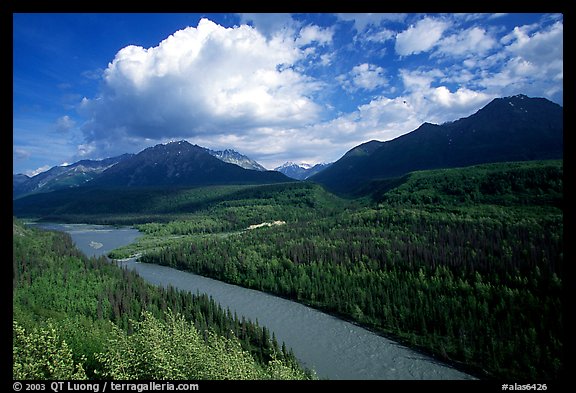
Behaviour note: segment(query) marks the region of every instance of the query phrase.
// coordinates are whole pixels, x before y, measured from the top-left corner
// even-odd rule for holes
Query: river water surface
[[[319,378],[336,379],[371,380],[391,379],[396,380],[451,380],[474,379],[473,377],[370,331],[298,303],[257,291],[240,287],[197,275],[158,265],[142,263],[132,259],[117,262],[123,267],[134,270],[143,278],[154,285],[171,286],[186,291],[206,293],[225,308],[254,321],[274,332],[279,343],[285,342],[304,366],[315,370]],[[41,224],[41,227],[68,232],[79,249],[88,255],[103,255],[116,248],[134,241],[140,235],[136,229],[79,224]]]

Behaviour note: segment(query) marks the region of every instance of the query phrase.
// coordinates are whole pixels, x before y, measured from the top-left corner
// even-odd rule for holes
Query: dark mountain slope
[[[286,176],[276,172],[247,170],[236,165],[224,162],[213,156],[205,149],[196,145],[192,145],[185,141],[179,141],[147,148],[133,157],[118,164],[104,172],[101,176],[91,182],[91,186],[155,187],[160,186],[189,186],[227,184],[259,184],[291,181]]]
[[[100,160],[82,160],[66,166],[56,166],[44,172],[38,174],[32,177],[20,174],[13,175],[13,199],[27,194],[42,192],[46,192],[80,186],[99,176],[102,172],[111,167],[119,162],[132,156],[132,154],[123,154],[123,155]]]
[[[95,214],[146,213],[156,208],[160,199],[184,189],[193,187],[219,185],[252,185],[290,183],[295,181],[278,172],[247,170],[234,164],[226,163],[208,153],[207,149],[181,141],[151,147],[114,165],[92,180],[72,189],[61,189],[51,192],[24,196],[13,201],[13,213],[20,216],[38,216],[70,214]]]
[[[557,159],[563,157],[563,107],[542,98],[531,98],[521,95],[511,97],[495,99],[476,113],[466,118],[441,125],[424,123],[416,130],[390,141],[384,142],[372,141],[353,148],[329,168],[309,179],[322,184],[332,191],[344,194],[354,195],[367,192],[366,186],[370,181],[394,178],[416,170],[458,167],[493,162]]]

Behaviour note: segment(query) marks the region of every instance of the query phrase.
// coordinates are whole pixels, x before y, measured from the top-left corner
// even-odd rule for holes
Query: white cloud
[[[250,24],[253,26],[262,34],[269,37],[288,31],[290,32],[297,29],[298,22],[293,19],[290,13],[240,13],[239,16],[242,24]]]
[[[502,38],[500,42],[505,45],[504,50],[499,55],[499,64],[491,64],[497,69],[484,67],[481,80],[477,83],[488,90],[497,92],[501,95],[508,95],[521,93],[530,95],[547,97],[557,102],[562,102],[563,60],[563,25],[562,21],[558,21],[546,28],[542,28],[536,24],[515,27],[513,31]]]
[[[528,61],[539,64],[543,64],[558,59],[563,60],[563,22],[557,22],[544,31],[537,31],[531,35],[529,33],[536,28],[532,26],[515,27],[512,33],[508,34],[502,40],[504,44],[509,43],[506,49],[511,53]]]
[[[322,45],[331,43],[333,36],[334,32],[332,28],[323,29],[314,25],[306,26],[300,30],[299,36],[296,41],[297,46],[303,46],[316,42]]]
[[[354,111],[325,122],[316,124],[303,129],[293,130],[295,138],[282,140],[284,144],[280,146],[276,143],[279,152],[292,151],[288,159],[313,162],[337,160],[348,150],[362,143],[372,140],[387,141],[414,130],[425,122],[439,124],[470,115],[488,103],[495,96],[462,88],[452,93],[444,86],[437,87],[423,86],[404,95],[392,98],[382,96],[376,97],[366,104],[360,106]],[[282,164],[281,159],[272,163]],[[312,159],[315,155],[319,157],[316,160]],[[269,141],[274,144],[274,138]]]
[[[327,66],[331,64],[333,61],[335,57],[335,53],[333,51],[332,53],[328,52],[330,53],[325,53],[321,55],[320,54],[320,59],[319,64],[323,66]]]
[[[438,44],[438,49],[437,54],[447,55],[457,57],[464,56],[481,56],[497,45],[496,41],[485,29],[478,27],[473,27],[451,35],[442,39]]]
[[[466,22],[475,21],[483,19],[487,19],[490,20],[499,18],[508,15],[505,13],[455,13],[451,15],[456,19],[460,19]]]
[[[96,151],[96,146],[98,146],[94,143],[88,143],[84,144],[81,144],[77,146],[77,156],[80,157],[85,157],[89,156],[94,152]],[[113,152],[113,149],[107,149],[108,151],[112,150]]]
[[[397,33],[392,30],[388,30],[390,29],[383,28],[376,31],[367,33],[363,38],[364,40],[369,42],[384,43],[384,42],[389,40],[395,38],[396,34]]]
[[[226,28],[204,19],[197,26],[178,31],[156,46],[149,48],[130,46],[119,51],[102,74],[102,88],[96,96],[84,99],[80,111],[88,120],[81,127],[86,139],[76,143],[78,158],[98,155],[113,156],[127,151],[136,152],[154,144],[182,138],[212,149],[233,148],[271,168],[289,160],[312,162],[337,160],[347,150],[370,139],[389,140],[415,129],[424,122],[441,123],[470,115],[496,97],[520,93],[550,97],[562,93],[563,63],[561,21],[544,28],[537,24],[519,27],[502,38],[503,28],[475,27],[461,29],[457,21],[487,19],[490,15],[471,15],[459,17],[427,16],[397,34],[385,22],[394,18],[402,22],[406,16],[382,14],[347,14],[338,18],[353,21],[359,33],[344,46],[332,50],[342,24],[326,28],[294,21],[288,14],[242,15],[242,21],[252,21],[253,27],[245,25]],[[429,62],[424,65],[419,58],[401,58],[424,52],[430,52]],[[382,56],[394,37],[397,56]],[[75,127],[71,118],[61,117],[62,128]],[[341,96],[339,86],[354,94],[353,100]],[[331,119],[324,116],[340,110],[346,111]]]
[[[387,85],[388,82],[384,75],[384,68],[371,64],[364,63],[353,67],[347,77],[342,76],[340,79],[343,84],[343,88],[350,91],[354,91],[358,89],[363,89],[369,91],[371,91],[383,86]]]
[[[28,159],[31,155],[31,154],[28,150],[20,148],[14,147],[13,148],[13,158],[16,160],[23,160]]]
[[[468,81],[474,77],[467,72],[450,75],[437,69],[423,70],[415,70],[401,69],[399,72],[405,88],[405,94],[403,99],[414,111],[422,122],[427,122],[439,124],[470,115],[497,96],[497,94],[473,90],[464,86],[457,89],[453,92],[446,86],[440,83],[447,82]]]
[[[380,140],[387,140],[392,139],[406,132],[411,131],[419,126],[421,123],[420,115],[409,105],[405,97],[400,96],[395,98],[379,97],[367,104],[359,107],[360,124],[369,131],[374,138]]]
[[[38,168],[34,170],[30,170],[25,172],[26,175],[30,177],[36,176],[37,175],[50,169],[51,168],[49,165],[45,165],[43,166]]]
[[[97,68],[98,69],[88,70],[82,72],[82,76],[90,80],[98,80],[102,77],[104,70]]]
[[[406,91],[418,91],[424,89],[428,89],[434,81],[438,80],[446,75],[438,69],[433,69],[425,71],[423,70],[416,70],[400,69],[399,73],[403,83]]]
[[[281,35],[276,35],[268,39],[251,26],[225,28],[203,18],[196,28],[190,27],[176,32],[156,46],[147,49],[137,46],[128,46],[119,51],[104,73],[102,90],[97,98],[84,98],[79,111],[90,120],[82,126],[88,143],[96,141],[103,146],[110,141],[133,138],[160,140],[164,138],[195,138],[205,135],[220,135],[250,133],[261,127],[277,127],[284,128],[301,127],[316,121],[322,108],[310,98],[322,87],[319,83],[293,69],[293,65],[307,55],[296,46],[294,39]],[[310,28],[303,35],[308,38],[324,42],[329,34],[324,30]]]
[[[395,49],[398,54],[402,56],[406,56],[428,51],[434,47],[441,38],[443,33],[448,27],[448,23],[429,17],[427,17],[417,22],[416,25],[412,25],[406,30],[397,34],[396,38]]]
[[[458,65],[449,68],[449,74],[445,77],[440,79],[442,82],[449,83],[456,83],[460,86],[470,86],[476,84],[477,75],[469,71],[469,70]]]
[[[432,90],[430,96],[431,101],[438,104],[442,107],[441,110],[447,108],[451,109],[453,113],[462,109],[467,113],[472,108],[486,104],[488,99],[493,98],[480,92],[470,90],[466,88],[461,88],[453,93],[443,85]],[[451,119],[443,119],[445,122]],[[452,113],[450,117],[454,117]]]
[[[490,15],[488,19],[495,19],[503,17],[509,14],[507,13],[494,13]]]
[[[65,133],[69,131],[75,127],[76,123],[76,122],[67,115],[66,115],[57,119],[56,124],[56,129],[58,132]]]

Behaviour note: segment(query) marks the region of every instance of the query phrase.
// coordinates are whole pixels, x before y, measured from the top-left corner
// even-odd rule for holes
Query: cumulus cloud
[[[333,61],[335,57],[335,54],[333,53],[325,53],[321,55],[320,54],[320,59],[319,64],[323,66],[327,66],[331,64]]]
[[[430,97],[431,101],[438,104],[443,108],[449,108],[452,110],[452,114],[458,111],[464,110],[467,114],[470,110],[470,109],[485,104],[487,100],[493,98],[485,94],[465,88],[460,88],[454,92],[451,92],[446,86],[440,86],[431,90],[431,95]],[[442,119],[445,121],[450,119]]]
[[[364,35],[363,39],[368,42],[372,42],[381,43],[392,39],[395,38],[396,34],[394,31],[386,28],[382,28],[375,31],[372,31]]]
[[[332,40],[334,32],[332,28],[328,28],[324,29],[314,25],[306,26],[300,30],[299,36],[296,41],[296,45],[303,46],[313,43],[311,42],[316,42],[320,44],[329,44]]]
[[[81,144],[77,146],[77,156],[81,157],[85,157],[90,156],[93,152],[97,150],[97,144],[93,143],[88,143],[86,144]],[[109,145],[107,151],[114,151],[114,149],[110,149]]]
[[[467,29],[443,38],[438,44],[437,54],[446,55],[456,57],[477,56],[481,56],[497,45],[497,41],[484,29],[479,27],[473,27],[468,29]]]
[[[102,90],[97,98],[83,98],[79,112],[89,119],[82,127],[88,142],[115,141],[119,138],[146,138],[157,140],[164,138],[194,138],[204,135],[248,133],[260,127],[301,127],[317,120],[322,108],[311,98],[322,85],[295,70],[292,66],[307,55],[292,40],[280,35],[268,39],[255,28],[245,25],[228,29],[203,18],[196,28],[191,27],[178,31],[153,48],[129,46],[120,50],[104,72]],[[324,30],[308,27],[301,36],[324,44],[330,35]]]
[[[551,61],[563,59],[563,22],[557,22],[544,31],[537,31],[533,34],[530,34],[535,26],[529,26],[515,27],[511,33],[502,38],[502,43],[507,44],[507,50],[511,53],[533,63],[540,64],[544,64]]]
[[[339,20],[354,21],[358,33],[345,48],[333,50],[338,24],[328,28],[296,22],[288,14],[242,15],[241,19],[252,24],[225,28],[203,18],[197,26],[180,30],[152,48],[129,46],[119,51],[101,74],[101,89],[96,96],[84,98],[79,111],[88,120],[79,127],[67,116],[58,119],[62,129],[81,129],[86,139],[77,145],[77,157],[106,156],[139,151],[154,144],[183,139],[213,149],[233,148],[272,168],[288,160],[312,162],[337,160],[349,149],[370,139],[389,140],[415,129],[425,121],[438,124],[470,115],[496,97],[520,93],[550,97],[561,94],[563,73],[562,22],[540,25],[521,26],[509,31],[469,25],[479,18],[487,19],[491,15],[461,16],[459,20],[468,20],[464,29],[456,17],[428,16],[397,33],[385,27],[387,20],[403,21],[406,16],[385,14],[338,15]],[[405,56],[430,52],[427,63]],[[398,56],[383,56],[387,47],[394,48]],[[354,94],[343,98],[341,88]]]
[[[331,120],[293,131],[298,137],[294,139],[282,139],[282,145],[278,145],[277,139],[270,139],[271,145],[278,147],[278,153],[292,151],[288,159],[313,162],[337,160],[348,150],[360,144],[373,139],[381,141],[391,140],[415,129],[425,122],[440,124],[449,121],[468,116],[487,104],[495,96],[462,88],[452,92],[446,86],[432,87],[422,85],[418,88],[414,88],[405,94],[395,97],[378,96],[349,113],[343,114]],[[270,161],[278,165],[282,163],[278,156],[270,155],[278,161]],[[296,151],[298,156],[293,155]]]
[[[354,91],[360,89],[371,91],[383,86],[387,85],[388,82],[384,75],[384,69],[376,65],[364,63],[354,67],[348,75],[340,77],[344,88],[349,91]]]
[[[430,88],[431,84],[435,81],[445,76],[445,74],[440,70],[436,68],[428,70],[411,70],[402,68],[404,69],[399,69],[399,73],[406,91],[418,91]]]
[[[392,139],[416,128],[421,124],[421,120],[416,112],[404,103],[401,98],[390,99],[383,97],[378,97],[365,104],[360,106],[354,111],[324,122],[320,122],[303,128],[286,130],[287,134],[294,136],[293,138],[285,138],[279,137],[273,133],[261,136],[265,142],[260,145],[266,147],[265,155],[261,153],[260,162],[269,169],[281,164],[286,161],[321,162],[327,162],[336,161],[348,150],[371,139],[384,140]],[[254,147],[243,145],[244,151],[249,151]],[[233,141],[237,143],[241,141]]]
[[[479,85],[489,90],[498,91],[501,95],[522,93],[530,95],[550,97],[558,102],[562,102],[563,60],[563,24],[560,20],[542,30],[538,25],[528,25],[516,27],[499,41],[504,45],[504,50],[499,54],[500,66],[496,71],[484,68]]]
[[[56,129],[58,132],[65,133],[69,131],[75,127],[76,123],[76,122],[67,115],[66,115],[57,119],[56,124]]]
[[[421,70],[416,70],[400,69],[400,75],[405,88],[405,102],[418,113],[422,121],[439,124],[447,121],[451,121],[463,117],[468,116],[497,96],[487,92],[477,91],[464,87],[457,88],[456,91],[452,91],[446,86],[441,83],[446,80],[452,80],[457,77],[447,75],[439,69]],[[466,78],[472,78],[469,74]]]
[[[292,18],[291,14],[285,13],[240,13],[238,15],[242,24],[249,24],[253,26],[262,34],[268,37],[271,37],[280,33],[291,32],[297,29],[299,23]]]
[[[396,38],[395,49],[396,53],[402,56],[406,56],[428,51],[435,46],[448,26],[446,22],[432,18],[426,17],[417,22],[415,25],[411,25],[407,30],[397,34]]]

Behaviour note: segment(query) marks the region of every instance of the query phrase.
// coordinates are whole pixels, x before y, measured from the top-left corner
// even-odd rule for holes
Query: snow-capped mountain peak
[[[257,162],[242,154],[232,149],[228,149],[220,151],[216,151],[207,149],[208,153],[222,161],[233,164],[237,165],[245,169],[263,171],[267,169]]]
[[[313,165],[306,163],[301,163],[297,164],[291,161],[288,161],[282,165],[275,168],[274,170],[280,172],[289,177],[299,180],[304,180],[329,166],[331,164],[317,164]]]

